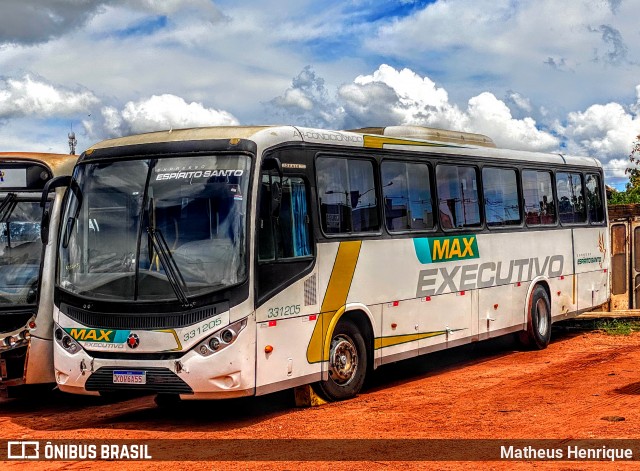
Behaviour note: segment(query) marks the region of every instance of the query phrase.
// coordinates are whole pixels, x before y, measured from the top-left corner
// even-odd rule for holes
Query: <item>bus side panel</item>
[[[312,334],[317,323],[322,321],[318,315],[313,321],[307,316],[263,322],[257,324],[256,365],[256,394],[264,394],[273,391],[321,380],[321,362],[308,363],[307,351]]]
[[[521,326],[522,322],[520,315],[521,310],[514,305],[515,297],[514,289],[514,284],[505,284],[507,285],[496,286],[479,290],[479,320],[478,329],[481,339],[504,333],[504,329],[507,329],[516,325]]]
[[[55,378],[53,364],[53,344],[52,340],[42,339],[35,337],[31,337],[27,354],[27,362],[25,368],[25,384],[55,383]]]
[[[577,277],[577,307],[578,311],[584,311],[604,303],[608,298],[608,278],[609,260],[607,252],[609,247],[608,230],[605,226],[595,228],[587,228],[573,231],[575,256],[574,260]]]
[[[463,339],[468,339],[477,334],[477,322],[473,321],[474,315],[473,310],[474,294],[469,292],[449,293],[420,299],[422,305],[426,308],[425,313],[422,317],[421,330],[429,335],[420,341],[421,353],[426,353],[445,343],[447,347],[458,344]]]
[[[319,309],[317,291],[317,270],[314,270],[311,274],[287,287],[260,306],[256,312],[257,329],[256,362],[256,386],[258,394],[319,380],[321,371],[321,343],[312,341],[314,331],[320,327],[321,318],[318,314]]]
[[[44,251],[42,265],[42,271],[39,292],[38,312],[35,320],[36,328],[31,330],[31,336],[25,367],[25,384],[54,383],[55,379],[53,360],[53,310],[54,302],[53,298],[56,262],[57,230],[59,221],[64,190],[58,189],[50,209],[51,218],[49,231],[51,235]]]
[[[427,267],[419,262],[415,251],[413,239],[405,238],[406,239],[370,240],[363,241],[358,258],[357,265],[353,278],[348,296],[348,303],[361,303],[369,305],[385,304],[390,302],[408,300],[417,298],[417,281],[421,269]]]
[[[393,300],[382,305],[382,320],[380,344],[383,361],[385,357],[393,356],[395,360],[412,357],[418,355],[419,343],[423,331],[420,324],[424,322],[422,319],[426,318],[430,314],[418,300],[413,299],[411,300]]]

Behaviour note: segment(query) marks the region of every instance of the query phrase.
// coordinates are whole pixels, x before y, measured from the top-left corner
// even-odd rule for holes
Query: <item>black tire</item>
[[[526,348],[541,350],[546,348],[550,342],[551,334],[551,313],[549,296],[544,288],[540,285],[536,285],[532,293],[529,304],[527,324],[527,330],[520,333],[520,341]]]
[[[356,396],[362,388],[366,376],[368,365],[368,359],[366,346],[363,336],[353,323],[345,320],[339,322],[334,331],[331,342],[329,358],[329,379],[318,383],[319,391],[329,400],[336,401],[348,399]]]

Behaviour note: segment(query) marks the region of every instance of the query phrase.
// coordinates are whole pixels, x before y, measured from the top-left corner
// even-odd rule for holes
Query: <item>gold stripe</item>
[[[164,330],[157,330],[154,332],[170,333],[174,336],[174,340],[175,338],[177,344],[177,348],[175,348],[168,350],[164,350],[167,351],[180,351],[182,350],[182,346],[176,331],[173,329],[168,329]]]
[[[435,332],[430,332],[415,334],[409,334],[385,337],[380,337],[375,339],[374,343],[374,347],[376,350],[382,348],[393,346],[414,341],[446,334],[446,331],[437,331]]]
[[[362,241],[348,241],[340,243],[323,302],[307,350],[307,359],[309,363],[314,363],[329,359],[330,334],[343,312],[355,271]]]
[[[436,143],[424,142],[420,142],[412,140],[382,136],[364,135],[364,147],[382,149],[385,144],[394,145],[424,146],[427,147],[462,147],[460,146],[448,145]]]

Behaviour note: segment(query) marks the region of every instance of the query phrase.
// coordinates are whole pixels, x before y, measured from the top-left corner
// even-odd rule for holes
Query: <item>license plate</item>
[[[5,359],[0,359],[0,375],[2,379],[6,379],[8,377],[6,361]]]
[[[146,384],[146,371],[113,371],[113,384]]]

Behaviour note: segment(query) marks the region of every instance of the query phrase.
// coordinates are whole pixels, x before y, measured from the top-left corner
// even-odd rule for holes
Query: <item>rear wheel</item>
[[[338,323],[333,333],[329,355],[329,379],[318,383],[321,392],[328,400],[344,400],[356,396],[361,389],[365,379],[367,368],[367,354],[365,342],[361,333],[353,323],[345,320]]]
[[[526,331],[520,334],[521,343],[525,346],[532,349],[545,349],[549,343],[551,335],[551,313],[549,297],[545,289],[540,285],[536,285],[531,296],[529,306],[529,312]]]

